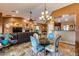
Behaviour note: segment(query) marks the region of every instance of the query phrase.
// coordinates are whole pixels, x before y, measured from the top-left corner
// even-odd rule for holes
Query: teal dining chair
[[[44,47],[40,45],[35,37],[31,36],[30,36],[32,48],[32,51],[37,54],[39,52],[43,51],[44,49]]]
[[[48,37],[47,35],[48,40],[53,40],[53,45],[51,45],[51,44],[45,47],[45,49],[54,54],[55,56],[57,52],[58,54],[58,44],[61,37],[60,35],[56,37],[55,37],[53,33],[48,33]]]

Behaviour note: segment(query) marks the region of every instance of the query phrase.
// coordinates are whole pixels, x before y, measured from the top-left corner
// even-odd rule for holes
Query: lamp
[[[8,28],[11,26],[8,24],[6,24],[5,27]]]
[[[46,8],[46,4],[45,3],[44,11],[42,12],[40,17],[39,18],[40,20],[46,23],[47,21],[52,19],[52,16],[48,15],[48,12]]]

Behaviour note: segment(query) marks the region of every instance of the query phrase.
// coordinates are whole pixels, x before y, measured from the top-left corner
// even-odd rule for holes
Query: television
[[[22,31],[22,27],[13,27],[13,33],[23,32]]]

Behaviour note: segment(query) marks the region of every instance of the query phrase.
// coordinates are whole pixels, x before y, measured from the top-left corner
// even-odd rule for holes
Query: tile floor
[[[34,55],[31,49],[31,43],[29,42],[27,43],[25,43],[18,45],[13,46],[8,49],[4,50],[5,53],[0,53],[0,56],[44,56],[45,55],[44,52],[40,52],[38,55]],[[63,55],[66,56],[74,56],[75,55],[75,51],[74,46],[61,43],[59,45],[59,53],[60,51],[62,55],[63,53],[62,57]],[[46,55],[49,56],[51,56],[51,54]]]

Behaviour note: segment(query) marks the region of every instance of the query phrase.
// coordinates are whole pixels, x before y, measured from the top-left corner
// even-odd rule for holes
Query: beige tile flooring
[[[29,42],[27,43],[25,43],[18,45],[13,46],[8,49],[6,49],[4,54],[1,54],[0,52],[0,55],[7,56],[11,56],[13,55],[18,56],[26,54],[24,53],[27,52],[26,55],[27,57],[29,53],[30,56],[29,52],[31,52],[31,43]],[[76,46],[67,44],[61,43],[59,45],[59,51],[61,52],[66,56],[74,56],[75,54],[75,47]],[[29,49],[30,49],[30,50],[29,51]]]

